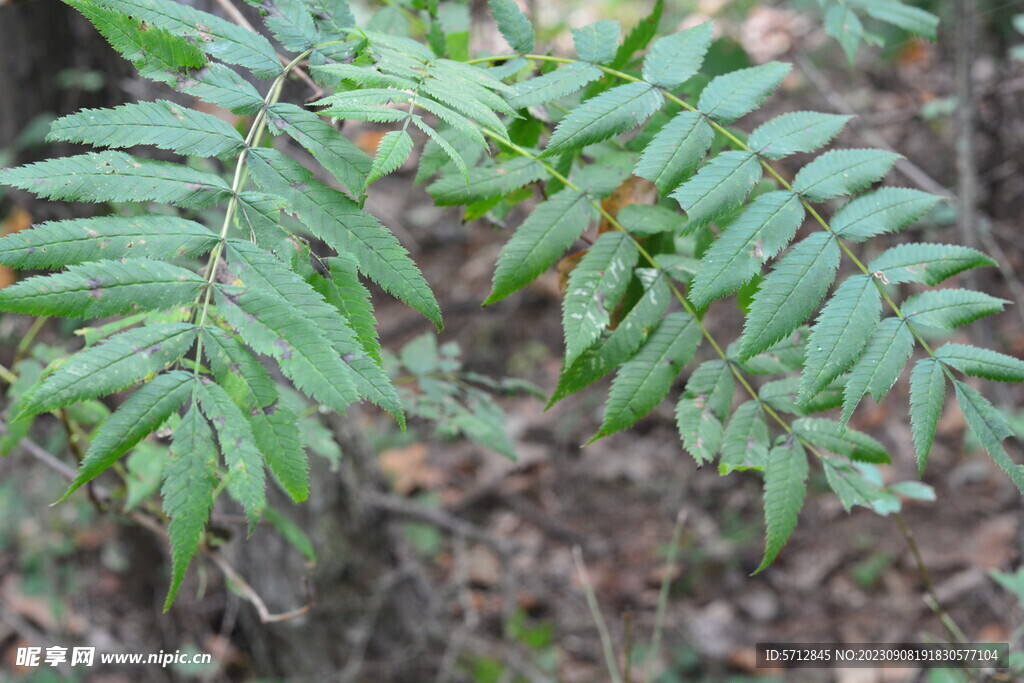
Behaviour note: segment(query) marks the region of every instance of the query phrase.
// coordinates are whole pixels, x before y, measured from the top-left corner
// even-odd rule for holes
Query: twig
[[[610,634],[606,623],[602,615],[582,554],[582,549],[578,545],[573,547],[573,557],[591,615],[598,630],[607,669],[613,683],[623,683]]]
[[[229,19],[243,28],[257,34],[259,33],[255,28],[237,8],[228,0],[215,0],[218,6],[222,9]],[[313,81],[311,77],[300,68],[296,67],[291,71],[296,75],[314,92],[308,100],[320,99],[325,93],[323,89]],[[281,60],[282,64],[287,65],[292,61],[278,52],[277,57]]]
[[[287,621],[304,615],[310,612],[313,606],[313,599],[307,588],[307,603],[301,607],[287,612],[274,614],[270,612],[262,598],[228,562],[218,553],[205,548],[203,553],[213,561],[225,576],[233,582],[243,595],[256,609],[263,624]]]
[[[375,492],[364,492],[365,503],[376,510],[390,514],[408,518],[427,523],[454,534],[488,545],[504,557],[514,548],[513,543],[493,536],[482,529],[441,509],[428,508],[391,495]]]
[[[468,584],[468,569],[466,539],[457,535],[453,540],[454,572],[453,580],[463,615],[463,620],[461,625],[453,631],[444,653],[434,683],[446,683],[451,679],[460,654],[464,650],[466,634],[474,631],[479,624],[479,614],[473,603]]]
[[[665,615],[674,568],[681,540],[681,534],[688,515],[684,509],[680,509],[677,516],[666,559],[665,570],[660,589],[651,648],[651,654],[657,658],[660,649]]]
[[[396,585],[412,576],[412,572],[409,567],[401,567],[390,570],[380,577],[373,589],[368,606],[364,613],[360,622],[353,630],[354,634],[351,638],[351,650],[345,666],[339,674],[337,680],[343,683],[347,683],[357,680],[361,671],[367,649],[374,632],[374,625],[381,611],[391,596]]]
[[[974,133],[974,109],[973,90],[971,74],[974,60],[976,32],[975,27],[974,0],[954,0],[955,14],[955,89],[957,98],[955,147],[959,204],[957,214],[957,224],[960,238],[967,247],[975,247],[977,243],[975,227],[976,192],[977,186],[973,139]],[[967,275],[972,283],[975,279],[971,273]]]
[[[893,516],[910,549],[925,588],[926,596],[925,600],[929,607],[939,619],[951,642],[964,642],[962,638],[962,632],[942,606],[939,601],[931,575],[924,561],[915,538],[902,513],[896,512]]]

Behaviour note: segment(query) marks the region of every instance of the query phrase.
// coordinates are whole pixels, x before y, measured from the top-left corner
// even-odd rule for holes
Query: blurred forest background
[[[607,681],[602,646],[572,551],[579,547],[617,654],[635,681],[783,681],[755,668],[753,645],[760,641],[894,642],[944,636],[942,626],[923,600],[922,579],[895,521],[859,508],[847,515],[822,481],[811,480],[811,496],[794,535],[773,568],[751,578],[761,554],[761,482],[753,472],[726,478],[698,468],[681,449],[667,404],[633,429],[580,449],[599,422],[603,392],[594,388],[544,411],[544,401],[525,391],[500,399],[515,462],[470,440],[451,438],[419,418],[406,435],[374,409],[305,420],[304,429],[314,442],[312,499],[299,507],[272,497],[278,519],[246,540],[239,512],[226,506],[213,514],[223,542],[215,557],[198,558],[173,609],[160,615],[169,573],[166,538],[139,524],[145,505],[130,514],[102,510],[81,493],[55,508],[74,462],[64,425],[48,415],[0,463],[0,680],[137,680]],[[971,276],[970,285],[1018,303],[996,318],[957,333],[983,346],[1024,357],[1024,166],[1024,60],[1013,57],[1024,38],[1013,26],[1024,0],[931,0],[919,4],[942,18],[936,43],[880,26],[884,46],[862,47],[852,68],[838,43],[825,33],[817,1],[671,0],[662,21],[664,31],[714,19],[717,41],[705,68],[719,72],[776,59],[796,63],[781,91],[744,128],[784,111],[807,109],[858,115],[838,141],[844,147],[888,147],[906,156],[890,177],[894,184],[954,196],[912,230],[914,239],[976,245],[1002,264]],[[485,376],[524,379],[550,394],[558,374],[560,293],[555,273],[494,307],[479,306],[508,229],[437,208],[407,170],[376,184],[367,207],[398,234],[437,292],[448,328],[434,343],[425,320],[382,295],[376,300],[382,343],[398,355],[406,345]],[[1024,549],[1021,500],[1016,490],[965,435],[963,418],[952,404],[944,413],[924,481],[935,489],[939,503],[905,501],[905,513],[942,603],[968,640],[1014,641],[1023,618],[1016,596],[991,577],[992,570],[1015,573]],[[74,110],[174,95],[134,75],[84,19],[57,0],[0,0],[0,166],[14,165],[73,151],[43,142],[49,121]],[[107,652],[213,652],[209,667],[16,668],[15,651],[27,645],[94,645]],[[0,363],[24,376],[77,344],[78,321],[0,316]],[[651,11],[647,0],[531,0],[524,6],[543,29],[543,48],[562,54],[572,48],[567,28],[610,17],[628,28]],[[883,469],[890,482],[917,479],[903,384],[879,408],[867,400],[852,423],[889,446],[894,464]],[[87,206],[38,202],[25,193],[0,193],[0,230],[7,234],[44,220],[82,215]],[[784,680],[954,681],[958,673],[860,669],[790,673]],[[472,1],[473,43],[483,50],[501,50],[484,4]],[[380,29],[407,21],[396,0],[353,5],[360,19],[376,14]],[[136,449],[138,476],[128,497],[152,493],[155,442]],[[989,385],[990,394],[1024,434],[1021,389]],[[381,130],[354,124],[344,132],[366,150],[374,150]],[[660,647],[651,647],[661,586],[669,587]],[[256,594],[272,616],[311,606],[307,613],[265,624],[250,599]],[[710,322],[731,339],[742,321],[738,311]],[[82,422],[101,420],[105,407],[86,403]],[[284,98],[302,103],[309,91],[295,81]],[[198,0],[200,7],[223,15],[224,5]],[[238,2],[241,15],[256,22],[257,11]],[[16,275],[0,267],[0,287]],[[225,567],[247,583],[226,581]],[[1006,443],[1019,462],[1021,443]]]

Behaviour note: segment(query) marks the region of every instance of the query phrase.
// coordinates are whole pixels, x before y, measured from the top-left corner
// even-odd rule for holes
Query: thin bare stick
[[[939,619],[951,642],[965,642],[962,638],[962,632],[940,603],[930,573],[924,561],[915,538],[902,513],[896,511],[894,518],[910,549],[926,592],[925,602]]]
[[[667,605],[673,572],[681,540],[682,530],[688,515],[684,509],[680,509],[677,516],[666,559],[665,570],[660,589],[651,648],[651,654],[657,658],[660,648]]]
[[[254,33],[259,33],[256,29],[236,7],[228,0],[215,0],[218,5],[224,12],[230,20],[242,27]],[[295,67],[292,71],[296,76],[298,76],[313,92],[309,100],[318,99],[324,95],[323,89],[311,79],[312,78],[300,68]],[[277,57],[281,60],[282,64],[287,65],[292,61],[278,52]]]
[[[378,511],[427,523],[454,534],[482,543],[491,547],[503,556],[510,552],[514,547],[511,542],[493,536],[482,529],[451,514],[442,509],[428,508],[401,498],[377,492],[366,492],[364,502]]]
[[[274,614],[270,612],[262,598],[228,562],[218,553],[204,549],[204,554],[212,560],[225,576],[233,582],[243,595],[255,608],[259,615],[261,623],[274,623],[286,621],[302,616],[310,612],[313,606],[312,600],[307,591],[307,604],[299,608],[287,612]]]
[[[599,633],[602,649],[609,674],[613,683],[624,683],[619,668],[609,630],[601,612],[582,554],[582,549],[578,545],[573,547],[573,557],[591,615],[595,623]]]

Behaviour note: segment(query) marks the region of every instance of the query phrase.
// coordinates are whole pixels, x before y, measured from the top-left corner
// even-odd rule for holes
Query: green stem
[[[34,320],[30,328],[19,342],[16,348],[16,351],[12,365],[16,365],[25,355],[30,345],[50,316],[40,316]]]
[[[263,106],[256,115],[245,139],[243,147],[238,156],[231,187],[231,194],[225,213],[217,243],[212,251],[208,262],[206,274],[206,285],[202,294],[201,311],[199,316],[194,373],[197,378],[202,360],[203,334],[208,317],[214,282],[216,278],[217,266],[222,256],[230,228],[238,209],[239,195],[247,179],[247,156],[251,149],[258,145],[266,126],[267,110],[278,101],[285,80],[290,72],[314,50],[310,49],[300,54],[285,67],[272,84],[264,101]]]
[[[0,379],[1,379],[10,385],[13,385],[17,380],[17,375],[3,365],[0,365]]]

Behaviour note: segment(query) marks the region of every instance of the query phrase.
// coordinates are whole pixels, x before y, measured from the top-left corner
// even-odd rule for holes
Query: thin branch
[[[613,683],[623,683],[609,630],[601,612],[591,580],[582,556],[582,549],[578,546],[573,546],[573,557],[591,615],[598,630],[607,669]]]
[[[259,593],[249,585],[241,575],[218,553],[205,548],[203,553],[213,561],[225,576],[233,582],[243,595],[256,609],[263,624],[287,621],[305,615],[313,609],[313,599],[306,584],[307,592],[307,603],[301,607],[284,613],[271,613]]]
[[[259,33],[255,28],[237,8],[228,0],[214,0],[224,12],[230,20],[242,27],[254,33]],[[293,71],[313,92],[309,100],[319,99],[325,94],[323,89],[313,81],[311,77],[300,68],[295,68]],[[277,52],[277,56],[283,65],[288,65],[291,60]]]
[[[665,564],[665,572],[660,589],[656,613],[654,631],[651,648],[651,654],[657,658],[660,647],[664,624],[664,619],[676,560],[681,540],[682,529],[685,524],[688,514],[684,509],[680,509],[677,516]]]
[[[514,548],[514,543],[493,536],[482,529],[451,514],[442,509],[428,508],[401,498],[373,491],[364,493],[364,502],[372,508],[385,513],[426,523],[453,534],[488,545],[504,557]]]
[[[939,601],[932,578],[913,534],[902,513],[898,512],[893,516],[904,537],[913,557],[926,592],[926,602],[938,618],[950,638],[950,642],[964,642],[957,634],[963,634],[948,614]]]

